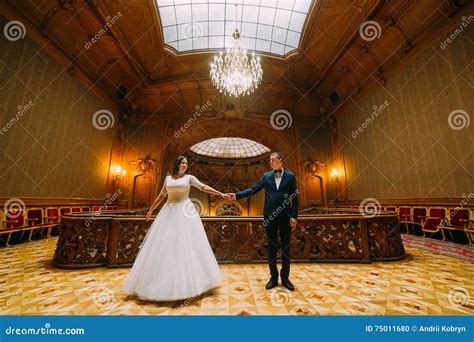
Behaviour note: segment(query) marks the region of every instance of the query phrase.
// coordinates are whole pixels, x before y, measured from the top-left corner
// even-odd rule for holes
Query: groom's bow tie
[[[273,171],[275,175],[281,175],[282,174],[282,170],[280,169],[276,170]]]

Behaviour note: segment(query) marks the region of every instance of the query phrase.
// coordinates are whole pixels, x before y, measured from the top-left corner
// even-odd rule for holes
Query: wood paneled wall
[[[94,127],[92,119],[95,112],[103,109],[115,112],[112,108],[97,97],[80,81],[68,73],[68,69],[59,64],[26,37],[16,41],[8,41],[2,32],[0,36],[0,126],[2,132],[0,136],[0,197],[65,197],[104,198],[112,140],[116,132],[116,125],[104,130],[100,130]],[[4,27],[7,21],[0,16],[0,27]]]
[[[474,80],[472,45],[474,41],[474,26],[471,24],[450,43],[443,47],[443,40],[437,43],[381,86],[359,103],[354,103],[338,114],[338,128],[344,155],[349,199],[379,198],[436,197],[459,197],[474,191],[474,126],[472,121],[468,127],[466,122],[474,120],[474,99],[472,95]],[[459,121],[451,120],[451,127],[448,121],[450,115],[454,110]]]

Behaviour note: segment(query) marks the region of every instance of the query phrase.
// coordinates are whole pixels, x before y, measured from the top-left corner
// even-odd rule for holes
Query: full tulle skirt
[[[221,285],[221,275],[219,267],[210,245],[201,220],[191,200],[187,199],[177,203],[165,203],[152,224],[144,239],[134,264],[123,287],[124,291],[145,300],[162,301],[181,300],[195,297]]]

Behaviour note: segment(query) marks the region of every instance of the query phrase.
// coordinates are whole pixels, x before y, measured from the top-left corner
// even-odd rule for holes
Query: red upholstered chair
[[[0,231],[6,229],[6,215],[4,211],[2,210],[0,210]]]
[[[0,241],[6,244],[6,239],[9,234],[7,229],[6,214],[3,210],[0,210]]]
[[[91,210],[91,208],[89,207],[81,207],[81,211],[84,212],[90,212]]]
[[[447,235],[448,240],[464,244],[470,242],[470,235],[466,228],[469,230],[470,220],[470,210],[466,208],[455,207],[457,208],[451,208],[448,210],[449,214],[446,221],[441,227],[445,239]]]
[[[441,236],[445,240],[444,234],[440,227],[442,220],[444,220],[446,215],[446,209],[441,207],[433,207],[429,209],[429,215],[425,220],[422,229],[424,237],[429,236],[427,237]]]
[[[29,208],[31,209],[27,209],[27,213],[26,217],[27,226],[38,226],[43,224],[44,222],[44,213],[42,208]]]
[[[60,219],[62,215],[67,214],[71,212],[71,208],[69,207],[60,207]]]
[[[104,210],[108,211],[113,210],[113,206],[106,206],[106,209]]]
[[[106,206],[93,206],[92,209],[93,212],[104,211],[106,210]]]
[[[45,223],[44,210],[43,208],[29,208],[27,210],[26,217],[27,225],[24,230],[29,232],[28,237],[28,241],[31,241],[34,233],[36,237],[43,238],[47,235],[48,227]]]
[[[51,237],[51,235],[55,235],[59,234],[60,213],[60,209],[57,207],[49,207],[45,208],[45,224],[48,226],[47,237]]]
[[[410,227],[412,228],[414,236],[415,235],[419,235],[419,236],[423,235],[422,227],[427,216],[427,208],[425,207],[413,207],[412,212],[411,220],[408,222]]]
[[[408,224],[411,220],[411,207],[405,206],[403,207],[399,207],[398,210],[398,217],[400,224],[401,222],[401,227],[404,227],[405,233],[409,233],[408,226]]]
[[[457,227],[463,229],[470,218],[469,215],[470,212],[469,209],[463,208],[450,208],[449,211],[448,222],[449,226],[453,227]]]
[[[46,208],[45,209],[45,223],[48,224],[58,223],[60,221],[60,217],[59,208],[55,207],[48,207]]]
[[[429,209],[429,213],[428,217],[431,218],[445,218],[446,216],[446,208],[442,207],[432,207],[430,208]]]
[[[385,208],[385,210],[391,212],[395,212],[397,211],[396,207],[392,206],[389,206]]]
[[[466,224],[465,228],[464,229],[468,238],[470,244],[472,245],[474,240],[474,209],[471,209],[470,212],[470,218]]]
[[[414,207],[412,211],[412,222],[417,224],[422,225],[427,216],[427,209],[424,207]]]
[[[398,217],[400,222],[406,222],[404,223],[411,221],[411,207],[399,207],[398,212]]]
[[[118,210],[119,209],[118,206],[112,206],[113,209],[111,210]]]
[[[72,213],[77,213],[81,212],[81,207],[72,207],[71,210]]]
[[[0,235],[2,240],[6,246],[9,246],[12,235],[16,235],[15,236],[14,240],[18,240],[19,235],[24,228],[26,224],[26,213],[23,209],[14,207],[16,208],[10,208],[6,209],[3,215],[4,217],[4,221],[2,225],[2,230],[0,231]]]
[[[14,208],[10,208],[12,209],[7,209],[6,214],[6,227],[10,229],[15,229],[19,228],[24,227],[26,223],[25,218],[25,213],[22,209]]]

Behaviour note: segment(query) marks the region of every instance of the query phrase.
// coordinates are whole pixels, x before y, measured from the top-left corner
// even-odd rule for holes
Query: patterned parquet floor
[[[264,289],[268,277],[267,264],[239,265],[221,265],[223,286],[212,292],[185,301],[160,303],[141,301],[127,295],[120,289],[130,269],[114,269],[100,268],[84,270],[64,270],[51,267],[51,261],[56,245],[57,237],[0,249],[0,314],[7,315],[420,315],[459,315],[474,314],[474,264],[465,261],[419,249],[406,247],[408,258],[404,261],[389,263],[355,264],[292,264],[291,279],[296,288],[293,293],[280,286],[270,291]]]

